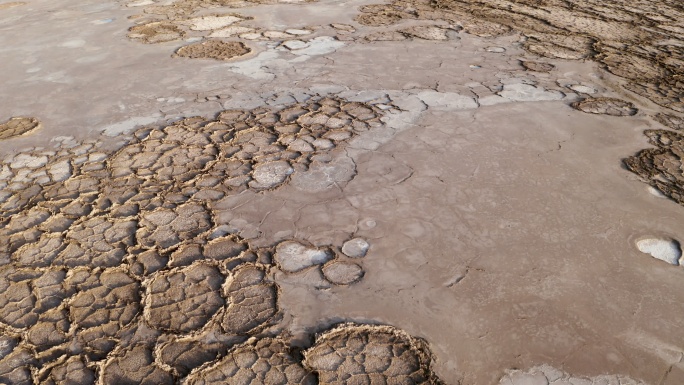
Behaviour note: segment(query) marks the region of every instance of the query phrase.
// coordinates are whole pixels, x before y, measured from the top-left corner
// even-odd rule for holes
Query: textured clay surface
[[[36,0],[0,3],[0,41],[3,50],[0,107],[0,384],[91,384],[410,385],[684,385],[684,289],[682,249],[684,214],[683,8],[677,1],[443,0],[172,0]]]
[[[0,124],[0,140],[22,135],[30,132],[36,129],[40,126],[40,122],[37,119],[33,118],[16,117],[8,120],[7,122]]]

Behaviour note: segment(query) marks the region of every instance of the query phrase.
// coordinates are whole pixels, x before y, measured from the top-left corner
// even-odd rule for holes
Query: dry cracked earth
[[[684,231],[684,7],[676,1],[448,0],[395,0],[380,4],[369,0],[187,0],[65,1],[30,0],[0,3],[0,38],[3,55],[0,100],[0,384],[78,384],[591,385],[684,385]]]

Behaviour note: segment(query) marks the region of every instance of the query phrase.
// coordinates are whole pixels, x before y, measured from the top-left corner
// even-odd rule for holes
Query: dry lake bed
[[[684,5],[677,1],[457,0],[102,0],[0,1],[0,384],[462,385],[684,385]]]

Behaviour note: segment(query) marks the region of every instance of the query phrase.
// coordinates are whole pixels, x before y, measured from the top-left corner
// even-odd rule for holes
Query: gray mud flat
[[[0,100],[0,384],[318,384],[681,385],[684,381],[684,206],[684,57],[684,8],[673,2],[588,2],[480,0],[304,1],[183,0],[67,1],[0,2],[0,38],[3,54]]]

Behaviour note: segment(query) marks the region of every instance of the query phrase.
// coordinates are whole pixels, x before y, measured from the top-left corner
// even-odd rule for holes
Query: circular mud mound
[[[304,366],[309,369],[318,373],[320,383],[331,385],[372,384],[441,384],[440,380],[435,376],[431,369],[431,354],[425,342],[393,327],[350,324],[345,324],[322,334],[316,340],[316,344],[305,352]]]
[[[317,385],[316,377],[302,366],[296,354],[282,341],[275,339],[263,339],[252,343],[246,343],[235,348],[225,357],[216,363],[202,368],[190,375],[184,383],[189,385],[232,384],[296,385]]]
[[[612,116],[634,116],[639,110],[631,103],[623,100],[612,98],[589,98],[572,104],[572,107],[580,111],[588,113],[609,115]]]
[[[166,22],[151,22],[145,24],[132,27],[129,30],[128,36],[132,39],[140,42],[149,44],[160,43],[182,39],[185,35],[185,32],[173,24]]]
[[[210,40],[192,44],[182,47],[176,51],[176,55],[180,57],[193,58],[204,58],[220,60],[227,60],[245,55],[251,52],[251,49],[241,42],[226,42],[218,40]]]
[[[0,124],[0,140],[18,136],[28,133],[32,131],[40,126],[40,122],[36,118],[20,117],[13,117],[4,123]]]

